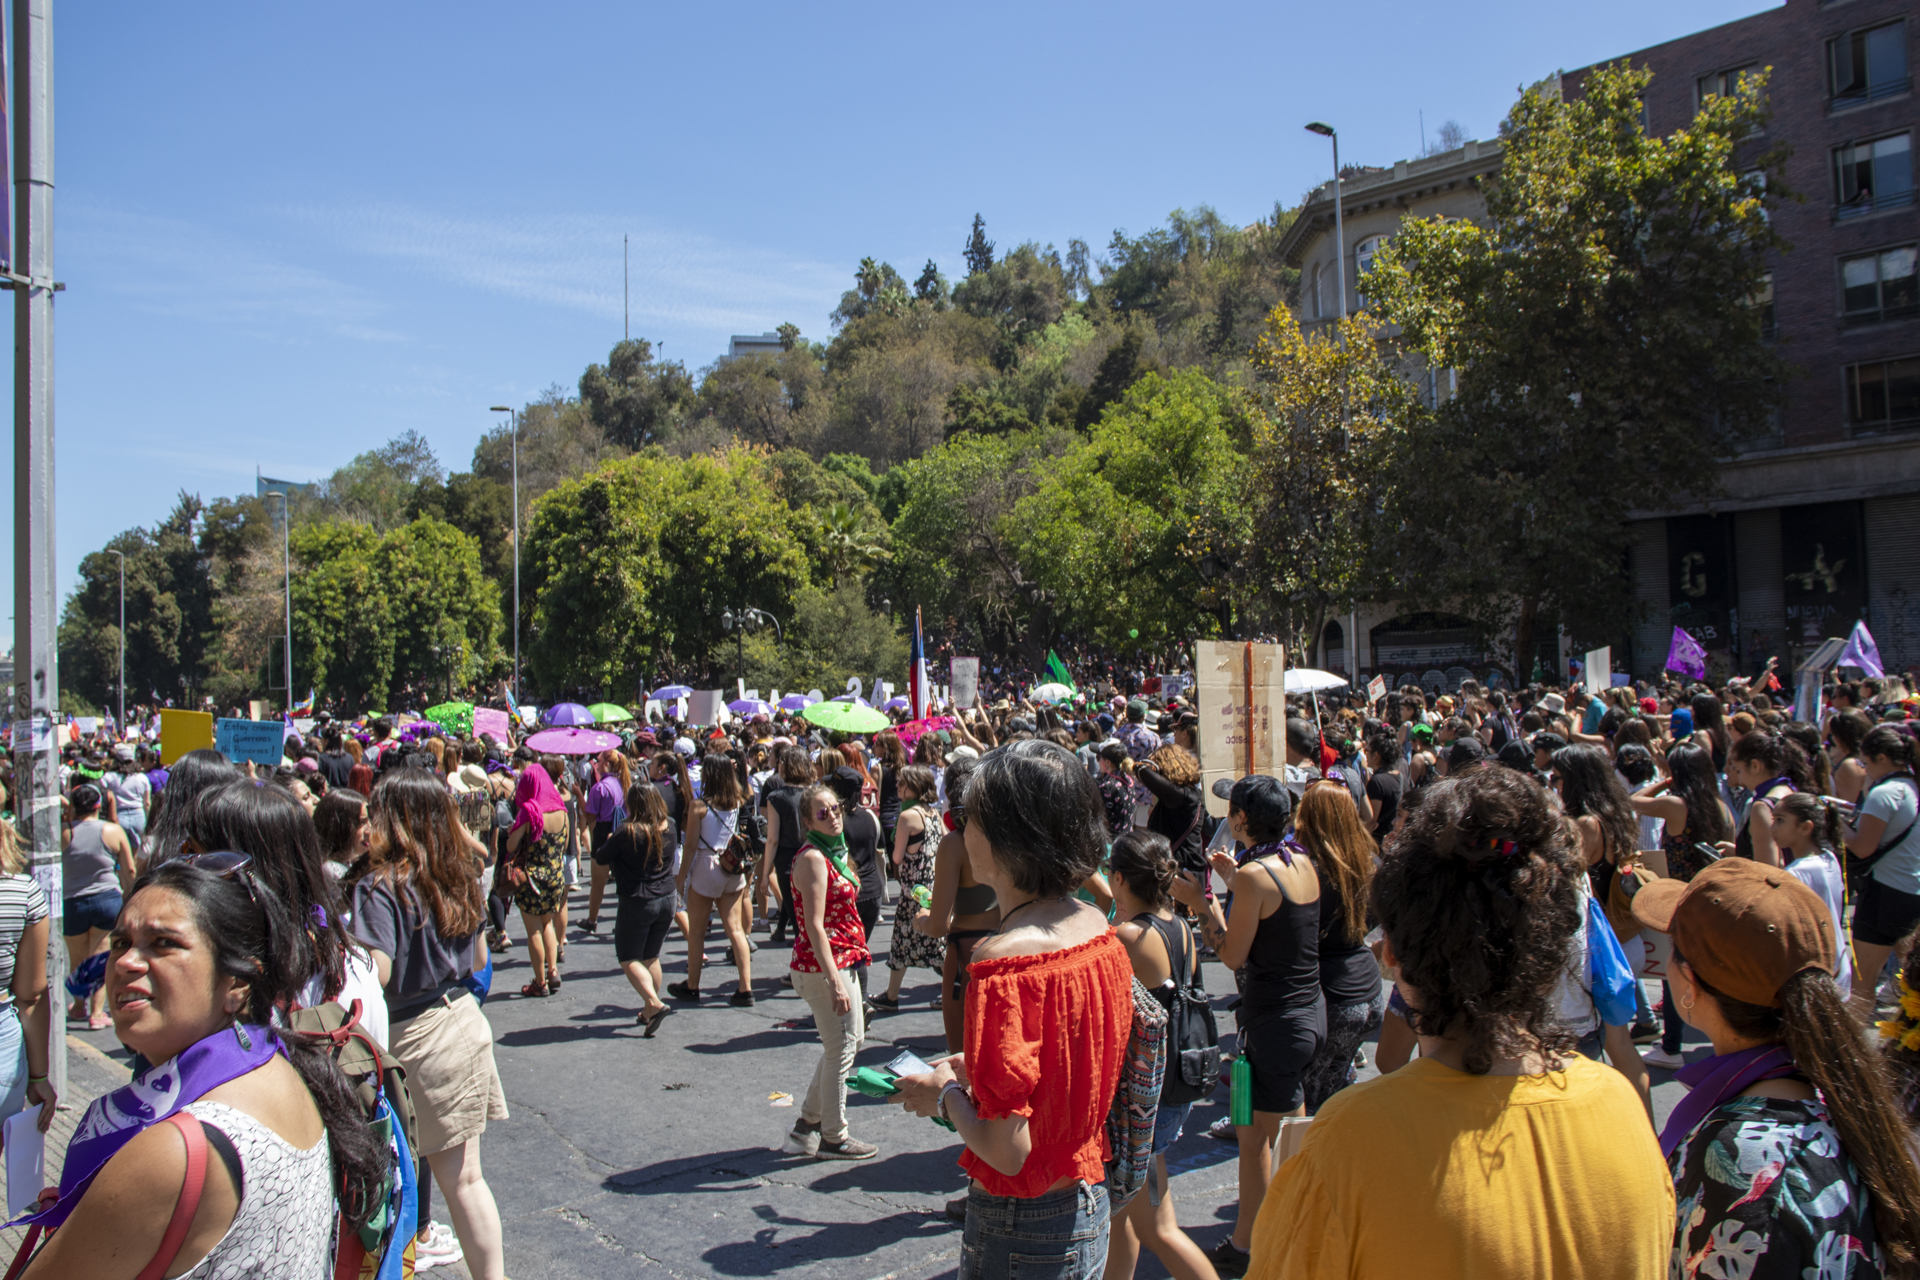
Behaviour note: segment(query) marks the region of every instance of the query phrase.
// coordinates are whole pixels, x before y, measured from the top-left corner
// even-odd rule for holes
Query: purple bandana
[[[118,1150],[149,1126],[159,1123],[212,1090],[264,1065],[282,1047],[271,1027],[237,1023],[200,1040],[169,1061],[148,1068],[125,1085],[92,1101],[71,1138],[62,1174],[58,1201],[46,1210],[17,1219],[11,1226],[31,1222],[54,1228],[66,1220],[97,1173]],[[238,1033],[245,1033],[249,1046],[243,1047]]]
[[[1293,835],[1289,834],[1280,840],[1259,845],[1247,850],[1240,860],[1242,866],[1268,856],[1278,855],[1285,866],[1291,866],[1295,856],[1310,856],[1305,848]]]
[[[1670,1159],[1680,1144],[1714,1109],[1759,1081],[1797,1074],[1795,1063],[1784,1045],[1772,1044],[1714,1057],[1684,1066],[1674,1073],[1677,1080],[1689,1087],[1690,1092],[1676,1105],[1659,1137],[1663,1154]]]

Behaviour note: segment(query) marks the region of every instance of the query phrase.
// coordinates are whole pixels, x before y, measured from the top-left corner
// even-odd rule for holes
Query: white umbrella
[[[1284,690],[1288,694],[1310,693],[1347,686],[1349,682],[1342,676],[1318,669],[1296,668],[1285,671]]]
[[[1057,703],[1066,702],[1074,696],[1074,690],[1063,684],[1051,682],[1034,687],[1029,694],[1030,700]]]

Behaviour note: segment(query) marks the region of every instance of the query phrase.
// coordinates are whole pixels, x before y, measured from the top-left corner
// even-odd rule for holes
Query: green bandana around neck
[[[811,830],[807,834],[807,841],[821,851],[842,877],[856,886],[860,884],[859,875],[850,862],[847,843],[844,834],[837,835]]]

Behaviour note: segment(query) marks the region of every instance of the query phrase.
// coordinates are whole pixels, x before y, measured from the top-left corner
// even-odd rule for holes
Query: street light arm
[[[759,617],[775,627],[777,642],[784,644],[784,638],[778,619],[763,610],[750,608],[743,608],[742,613],[749,613]]]

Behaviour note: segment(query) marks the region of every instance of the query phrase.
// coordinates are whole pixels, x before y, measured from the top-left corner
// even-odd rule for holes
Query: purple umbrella
[[[894,698],[884,703],[881,709],[889,711],[909,709],[911,704],[907,698],[903,696]]]
[[[815,700],[804,694],[794,693],[783,697],[778,704],[781,709],[792,711],[798,711],[812,704]]]
[[[564,726],[592,725],[596,718],[588,708],[580,704],[569,702],[564,702],[548,708],[543,715],[544,720],[548,725]]]
[[[729,709],[739,715],[746,717],[761,715],[771,716],[776,709],[773,704],[759,699],[738,699],[727,704]]]
[[[839,702],[849,702],[857,706],[871,709],[872,704],[868,702],[863,698],[850,694],[843,694],[829,700]]]
[[[537,752],[547,752],[563,755],[590,755],[621,746],[619,734],[578,727],[548,729],[525,739],[525,745]]]
[[[647,696],[651,699],[667,701],[688,697],[693,691],[690,687],[682,685],[667,685],[653,691]]]

